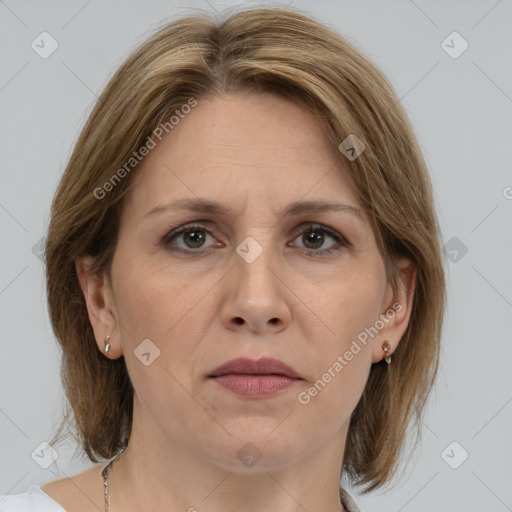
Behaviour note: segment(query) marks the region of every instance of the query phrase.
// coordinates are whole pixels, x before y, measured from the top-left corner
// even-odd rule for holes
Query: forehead
[[[228,203],[232,210],[241,212],[249,206],[262,207],[269,212],[277,212],[283,205],[300,200],[341,202],[360,207],[355,189],[342,163],[337,147],[329,138],[324,122],[302,106],[273,94],[256,94],[232,95],[211,100],[197,99],[197,105],[176,124],[155,146],[143,160],[136,172],[135,184],[125,199],[127,207],[133,216],[140,218],[157,205],[184,198],[207,199],[221,203]]]

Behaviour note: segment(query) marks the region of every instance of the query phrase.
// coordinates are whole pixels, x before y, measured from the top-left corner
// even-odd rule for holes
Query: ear
[[[112,288],[106,273],[99,275],[92,273],[90,269],[95,260],[92,256],[87,255],[79,258],[75,262],[76,271],[85,300],[89,318],[91,323],[99,350],[110,359],[116,359],[123,354],[120,342],[118,325]],[[110,336],[108,342],[111,346],[107,354],[105,351],[105,337]]]
[[[417,271],[414,262],[409,258],[404,257],[395,261],[399,271],[399,279],[395,290],[389,282],[387,287],[385,297],[382,304],[380,318],[385,326],[379,332],[375,339],[372,352],[372,362],[376,363],[380,361],[385,357],[390,356],[396,349],[408,326],[412,308]],[[387,354],[383,350],[382,345],[387,340],[391,347]]]

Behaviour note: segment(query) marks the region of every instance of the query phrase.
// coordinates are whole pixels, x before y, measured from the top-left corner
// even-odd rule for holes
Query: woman
[[[205,16],[189,16],[164,26],[122,65],[104,91],[79,138],[54,198],[46,248],[47,292],[53,329],[63,349],[63,383],[71,406],[51,445],[70,423],[83,450],[92,462],[106,461],[75,476],[32,487],[25,494],[3,497],[0,510],[11,511],[30,503],[33,511],[173,511],[262,510],[357,511],[357,505],[339,483],[344,474],[367,492],[381,487],[393,478],[409,425],[417,425],[436,373],[445,300],[445,285],[439,234],[428,171],[408,119],[388,81],[374,65],[337,34],[300,12],[277,7],[238,11],[218,22]]]

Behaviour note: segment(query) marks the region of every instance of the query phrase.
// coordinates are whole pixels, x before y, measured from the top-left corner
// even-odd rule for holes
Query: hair
[[[363,393],[351,417],[342,469],[355,485],[365,486],[364,493],[381,487],[395,477],[410,429],[420,436],[421,417],[436,376],[446,293],[439,225],[434,211],[432,187],[426,164],[407,115],[390,83],[374,63],[332,29],[299,10],[274,7],[243,9],[216,18],[209,14],[192,13],[162,26],[129,56],[114,74],[95,105],[80,134],[53,199],[45,249],[47,295],[52,328],[63,350],[61,376],[68,404],[52,443],[59,439],[66,426],[92,462],[113,457],[127,446],[132,426],[133,389],[123,357],[110,361],[98,349],[75,268],[76,259],[87,254],[96,257],[92,272],[109,274],[116,245],[122,201],[137,171],[126,171],[126,163],[173,113],[192,100],[213,99],[229,93],[273,93],[298,103],[325,121],[329,136],[337,146],[351,134],[364,143],[364,151],[355,159],[349,159],[340,152],[339,157],[354,184],[361,204],[368,212],[389,283],[396,289],[399,275],[395,260],[402,255],[411,258],[418,270],[410,321],[388,367],[384,362],[373,364]]]

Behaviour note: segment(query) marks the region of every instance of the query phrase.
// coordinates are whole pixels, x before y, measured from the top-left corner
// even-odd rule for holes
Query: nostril
[[[239,324],[243,324],[244,322],[244,320],[242,318],[238,317],[236,317],[235,320],[236,323]]]

